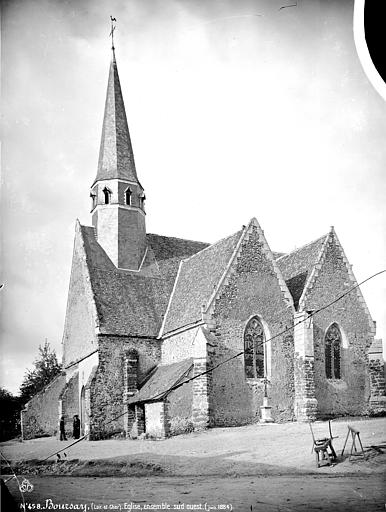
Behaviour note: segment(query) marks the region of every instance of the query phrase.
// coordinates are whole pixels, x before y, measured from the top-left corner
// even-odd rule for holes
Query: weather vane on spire
[[[111,25],[111,31],[109,35],[111,36],[112,47],[113,53],[115,49],[114,44],[114,32],[116,27],[115,22],[116,24],[116,18],[110,15]]]

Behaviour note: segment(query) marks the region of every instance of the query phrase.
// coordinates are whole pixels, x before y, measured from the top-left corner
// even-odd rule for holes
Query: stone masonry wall
[[[206,373],[209,368],[207,358],[200,358],[194,360],[194,369],[193,369],[195,378],[192,387],[193,398],[192,403],[192,418],[194,429],[198,430],[206,428],[211,425],[211,405],[213,407],[212,382],[212,372]]]
[[[125,422],[124,414],[128,407],[124,405],[125,385],[124,371],[126,354],[134,349],[138,354],[138,381],[141,382],[151,369],[160,362],[160,342],[156,340],[151,340],[135,338],[126,338],[110,336],[99,336],[99,365],[94,379],[90,389],[90,424],[91,438],[96,439],[124,432]]]
[[[286,328],[292,327],[293,321],[292,311],[285,300],[271,262],[265,254],[257,231],[255,228],[248,240],[243,243],[242,251],[236,264],[236,270],[216,301],[213,318],[217,327],[212,331],[218,341],[211,344],[209,355],[209,365],[214,366],[244,350],[244,329],[251,316],[257,315],[266,327],[266,337],[273,337]],[[247,379],[244,370],[244,356],[242,355],[214,370],[212,374],[210,406],[211,425],[241,425],[259,420],[260,407],[263,403],[264,384],[262,379]],[[287,335],[282,335],[271,341],[271,374],[268,392],[273,417],[276,421],[293,419],[294,386],[293,353],[293,334],[290,330]]]
[[[170,416],[171,428],[171,434],[182,433],[192,427],[201,428],[208,426],[207,407],[208,398],[206,389],[203,389],[202,378],[198,378],[172,392],[168,397],[168,406],[167,411]],[[162,344],[162,364],[171,364],[192,357],[194,358],[194,372],[197,373],[197,355],[201,356],[206,356],[206,343],[201,332],[201,327],[197,327],[175,335],[164,340]]]
[[[313,317],[314,327],[315,383],[319,417],[366,414],[370,396],[368,362],[368,349],[373,339],[367,315],[355,291],[335,304]],[[325,260],[313,285],[306,299],[305,310],[317,309],[332,301],[352,287],[347,268],[343,260],[341,252],[334,242],[330,242],[327,248]],[[343,335],[343,346],[341,350],[341,379],[327,379],[325,371],[325,350],[324,337],[327,329],[333,322],[337,323]]]
[[[67,306],[66,319],[63,338],[63,362],[65,367],[94,351],[97,347],[95,332],[95,321],[92,307],[93,299],[91,291],[91,286],[87,276],[84,250],[82,244],[80,233],[77,231],[75,238],[72,266]],[[77,230],[81,229],[78,225]]]
[[[317,402],[315,396],[314,360],[313,322],[306,312],[297,312],[294,316],[294,379],[295,395],[294,410],[297,421],[313,421],[316,419],[317,407]]]
[[[376,339],[370,348],[369,353],[369,364],[370,386],[371,395],[370,398],[370,413],[375,415],[380,414],[384,414],[386,411],[386,396],[385,371],[385,366],[383,358],[383,345],[381,339]]]
[[[315,420],[317,413],[317,403],[315,397],[314,357],[299,357],[295,353],[294,364],[295,399],[295,415],[298,421],[301,420],[306,421]]]
[[[171,364],[188,358],[193,356],[193,347],[194,341],[197,335],[197,331],[199,328],[194,328],[175,335],[171,337],[164,339],[162,343],[162,364]]]
[[[384,364],[382,357],[376,359],[371,359],[369,363],[370,377],[370,384],[372,397],[384,397],[386,393],[385,392]]]
[[[168,407],[167,409],[172,427],[172,431],[174,427],[178,430],[178,428],[182,428],[192,422],[192,381],[171,392],[167,397]],[[190,378],[192,375],[192,370],[184,379]]]
[[[79,374],[77,371],[70,379],[67,383],[60,397],[62,404],[62,414],[65,419],[65,428],[68,433],[72,433],[73,427],[73,416],[77,413],[80,417],[79,404]]]
[[[30,439],[44,435],[55,435],[58,429],[59,415],[58,405],[60,396],[66,383],[64,374],[60,374],[40,392],[38,393],[26,404],[24,412],[22,413],[23,429],[23,439]]]

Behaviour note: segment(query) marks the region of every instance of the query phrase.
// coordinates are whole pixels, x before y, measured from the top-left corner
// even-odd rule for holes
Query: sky
[[[3,123],[1,209],[2,228],[1,281],[6,284],[0,292],[1,322],[1,385],[16,394],[25,372],[32,364],[46,338],[60,357],[76,217],[84,224],[91,225],[89,188],[96,174],[110,56],[110,14],[117,18],[115,37],[116,55],[138,174],[147,196],[147,232],[213,243],[237,230],[256,216],[273,251],[288,252],[326,234],[333,224],[359,282],[386,267],[386,210],[384,206],[386,194],[386,103],[367,78],[357,54],[353,34],[353,2],[344,0],[298,0],[296,7],[279,8],[297,2],[290,0],[11,0],[2,3],[2,97]],[[377,337],[386,339],[386,278],[384,273],[361,288],[377,327]]]

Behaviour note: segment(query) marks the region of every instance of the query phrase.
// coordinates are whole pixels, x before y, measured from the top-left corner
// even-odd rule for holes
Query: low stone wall
[[[385,373],[385,366],[383,358],[383,351],[382,340],[376,338],[369,350],[369,365],[370,387],[371,393],[369,407],[370,405],[370,414],[377,415],[386,413],[386,396]]]
[[[26,404],[25,408],[22,412],[22,417],[23,439],[29,439],[46,435],[56,435],[58,428],[59,414],[58,405],[60,396],[66,384],[65,373],[59,375],[41,391],[37,394]]]

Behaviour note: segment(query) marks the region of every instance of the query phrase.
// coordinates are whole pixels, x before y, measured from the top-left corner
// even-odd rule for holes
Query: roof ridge
[[[184,241],[188,242],[199,243],[203,244],[212,245],[208,242],[205,242],[183,238],[165,235],[160,235],[156,233],[147,233],[147,235],[154,236],[156,236],[171,239]]]
[[[290,256],[299,251],[304,249],[309,246],[323,239],[327,236],[329,235],[329,232],[326,236],[326,234],[321,236],[314,240],[305,244],[302,246],[291,251],[290,252],[283,255],[276,259],[276,261],[278,261],[286,257]]]
[[[214,247],[224,241],[229,239],[234,236],[238,233],[242,234],[243,233],[243,229],[238,231],[234,233],[215,242],[216,243],[211,244],[204,248],[200,251],[192,255],[187,258],[181,260],[181,264],[189,261],[196,256],[213,247]]]
[[[179,277],[181,272],[183,260],[180,260],[178,268],[177,273],[175,277],[172,290],[169,296],[169,298],[167,306],[164,314],[159,332],[157,338],[161,338],[164,332],[165,327],[170,308],[173,300]]]
[[[116,269],[107,269],[99,267],[92,267],[92,270],[95,270],[108,273],[116,273],[120,274],[129,275],[142,278],[143,279],[151,279],[161,281],[166,281],[166,279],[162,277],[153,276],[149,275],[145,275],[137,271],[135,271],[128,269],[114,268]]]

